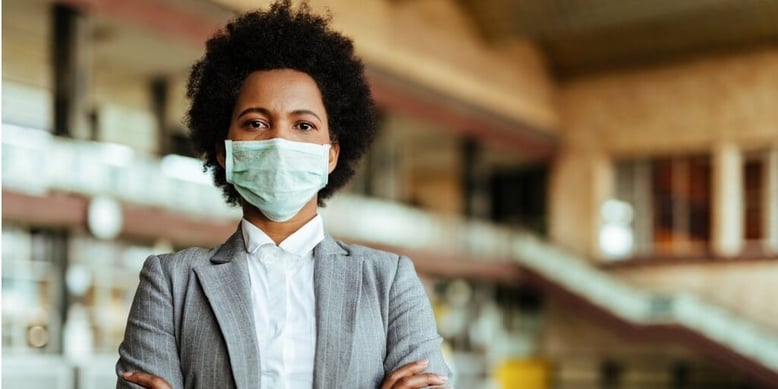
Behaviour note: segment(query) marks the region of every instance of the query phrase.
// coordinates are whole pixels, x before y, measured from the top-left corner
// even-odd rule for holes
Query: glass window
[[[709,155],[693,155],[623,161],[616,164],[616,198],[633,206],[634,217],[631,225],[634,239],[634,247],[632,251],[635,255],[680,256],[695,256],[707,254],[711,230],[711,162]]]
[[[762,155],[757,154],[746,156],[744,163],[744,236],[746,240],[760,240],[764,238],[764,232],[762,216],[764,211],[763,196],[763,192],[765,188],[763,176],[764,174],[764,159]]]
[[[770,251],[770,235],[769,231],[776,227],[771,227],[771,215],[778,206],[778,197],[771,195],[771,187],[778,188],[778,171],[771,161],[771,150],[761,150],[744,153],[743,164],[743,203],[744,209],[743,232],[747,251],[760,252],[766,249]]]
[[[59,335],[61,326],[63,297],[60,277],[63,257],[62,252],[66,236],[56,231],[40,230],[31,230],[23,227],[5,224],[2,231],[2,308],[2,345],[4,354],[56,353],[60,351],[60,340]]]

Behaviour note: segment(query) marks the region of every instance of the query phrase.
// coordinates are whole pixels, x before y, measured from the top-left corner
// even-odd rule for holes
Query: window
[[[746,155],[744,159],[744,170],[743,174],[744,178],[744,238],[749,241],[761,240],[765,238],[764,217],[766,206],[764,199],[764,192],[766,188],[764,176],[765,168],[765,155],[762,153],[752,153]]]
[[[491,217],[493,221],[531,230],[536,233],[543,235],[547,234],[547,205],[548,167],[544,165],[532,165],[518,168],[495,171],[491,178]]]
[[[634,217],[631,224],[634,242],[632,254],[636,255],[679,256],[697,256],[707,254],[711,231],[711,163],[709,155],[692,155],[624,161],[617,163],[616,172],[616,198],[633,206]]]
[[[768,150],[749,151],[743,155],[743,237],[745,241],[745,248],[747,252],[760,254],[766,252],[778,253],[778,150]]]
[[[742,161],[742,165],[728,166],[741,171],[722,178],[727,180],[719,190],[725,192],[726,202],[718,205],[725,208],[712,211],[712,161],[708,154],[625,160],[616,162],[615,200],[625,203],[629,217],[625,229],[631,245],[627,252],[618,256],[695,257],[708,257],[712,239],[713,212],[729,212],[735,210],[740,214],[721,214],[719,220],[723,225],[723,242],[732,247],[741,247],[740,251],[731,253],[748,256],[773,256],[778,253],[778,148],[742,152],[734,161]],[[603,244],[601,235],[601,247],[604,257],[608,256]]]

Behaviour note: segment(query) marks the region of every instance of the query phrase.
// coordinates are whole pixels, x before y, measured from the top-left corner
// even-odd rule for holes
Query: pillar
[[[778,145],[774,145],[770,150],[767,155],[764,182],[766,187],[764,196],[765,222],[765,236],[766,250],[774,254],[778,254]]]
[[[466,139],[462,141],[461,149],[462,161],[461,177],[464,205],[464,216],[482,219],[486,219],[490,218],[491,210],[490,189],[489,187],[491,175],[488,168],[481,157],[481,149],[479,144],[473,139]]]
[[[167,80],[161,76],[152,80],[150,84],[150,91],[152,110],[155,120],[157,139],[157,152],[161,157],[171,152],[171,135],[167,123],[168,101],[168,92],[169,84]]]
[[[727,141],[718,145],[714,150],[713,176],[712,243],[712,250],[715,255],[722,256],[734,256],[740,254],[744,244],[744,202],[743,165],[741,152],[735,143]]]
[[[91,75],[90,32],[87,18],[76,9],[60,4],[54,4],[52,10],[52,21],[53,25],[51,40],[52,64],[54,95],[54,131],[56,135],[81,139],[88,139],[92,137],[89,124],[90,106],[88,94]]]

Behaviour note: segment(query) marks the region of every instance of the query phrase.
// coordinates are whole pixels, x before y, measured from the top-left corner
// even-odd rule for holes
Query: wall
[[[774,302],[775,288],[775,281],[778,277],[778,265],[773,261],[749,261],[747,262],[678,264],[659,267],[654,266],[615,268],[610,273],[636,285],[661,292],[683,292],[695,294],[702,299],[716,304],[730,311],[744,315],[759,325],[778,332],[778,306]]]
[[[674,371],[681,367],[685,368],[687,387],[699,388],[720,387],[743,387],[742,377],[713,363],[701,355],[674,343],[642,340],[638,337],[627,337],[619,331],[592,320],[585,312],[554,300],[548,300],[544,306],[543,315],[544,326],[540,342],[540,354],[553,362],[553,387],[560,389],[603,389],[602,375],[603,363],[615,361],[618,372],[618,383],[615,387],[626,389],[663,388],[675,387]]]
[[[577,253],[593,259],[598,257],[596,234],[598,230],[600,204],[611,195],[613,184],[612,158],[674,154],[705,151],[716,157],[723,147],[744,151],[755,148],[775,147],[778,136],[778,112],[774,109],[778,98],[778,48],[692,59],[651,69],[635,69],[585,77],[562,83],[559,94],[562,125],[561,149],[552,169],[550,200],[551,236],[555,242]],[[690,264],[656,263],[614,270],[614,274],[640,286],[661,291],[688,292],[738,313],[775,330],[778,311],[772,304],[778,268],[777,261],[764,260]],[[720,214],[734,206],[732,202],[722,201],[720,185],[732,187],[737,181],[722,176],[720,165],[714,165],[720,184],[714,184],[713,233],[727,223]]]
[[[554,241],[580,254],[596,257],[594,233],[597,229],[599,204],[610,194],[612,184],[610,158],[623,156],[657,155],[712,150],[723,142],[734,142],[742,149],[775,145],[778,138],[778,112],[774,108],[778,98],[778,47],[697,58],[657,67],[626,70],[577,78],[561,84],[558,95],[561,121],[560,153],[554,165],[551,181],[551,234]]]

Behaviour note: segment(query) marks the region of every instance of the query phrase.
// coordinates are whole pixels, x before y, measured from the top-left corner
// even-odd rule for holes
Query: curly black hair
[[[328,184],[318,192],[319,205],[324,205],[323,201],[348,182],[355,172],[356,165],[371,143],[376,131],[374,103],[365,77],[363,63],[354,53],[352,40],[329,28],[330,17],[313,14],[306,2],[294,9],[289,0],[280,0],[272,4],[268,10],[251,12],[238,16],[207,41],[205,55],[192,66],[187,87],[187,96],[191,101],[186,121],[191,132],[190,136],[195,150],[204,160],[204,170],[212,170],[214,185],[221,188],[228,204],[238,205],[240,197],[234,186],[226,181],[226,173],[217,160],[217,153],[226,138],[237,96],[246,77],[256,70],[291,69],[306,73],[317,83],[327,113],[330,136],[340,147],[338,165],[329,175]]]

